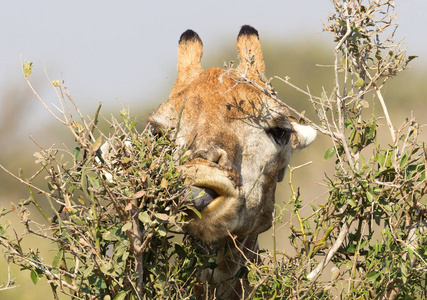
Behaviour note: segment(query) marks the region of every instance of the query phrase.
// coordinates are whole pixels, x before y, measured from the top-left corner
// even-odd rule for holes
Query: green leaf
[[[405,266],[402,266],[401,268],[402,280],[405,285],[407,282],[407,276],[408,278],[407,270]]]
[[[335,153],[335,148],[333,145],[332,147],[328,149],[325,153],[324,158],[325,161],[331,158]]]
[[[86,225],[85,224],[85,222],[79,217],[75,215],[71,215],[70,218],[71,221],[77,225],[82,226]]]
[[[126,261],[126,260],[129,256],[129,252],[128,251],[124,251],[122,256],[122,260],[125,261]]]
[[[195,208],[191,206],[189,206],[189,210],[190,208],[201,220],[202,216],[201,213]]]
[[[187,254],[183,247],[177,243],[174,244],[175,250],[175,251],[181,259],[182,259],[186,258]]]
[[[355,199],[349,198],[348,197],[347,202],[351,207],[355,207],[357,205],[355,201],[353,200]]]
[[[400,167],[401,169],[405,166],[408,159],[408,158],[407,154],[404,154],[401,159],[400,163]]]
[[[122,109],[120,112],[121,117],[125,120],[127,115],[127,110],[126,109]]]
[[[83,169],[82,168],[81,185],[83,190],[86,191],[88,187],[87,180],[87,178],[85,174],[85,170]]]
[[[132,228],[132,223],[130,222],[128,222],[122,226],[121,230],[124,232],[126,232],[128,230]]]
[[[384,206],[385,210],[389,211],[387,212],[392,212],[393,211],[392,207],[388,204],[385,204]]]
[[[251,269],[247,276],[249,283],[253,286],[259,282],[259,279],[256,273],[256,270],[255,269]]]
[[[374,202],[376,198],[374,193],[369,190],[366,192],[366,194],[367,198],[370,203]]]
[[[23,69],[25,77],[28,78],[30,74],[31,75],[33,67],[33,63],[31,62],[25,61],[23,64]]]
[[[158,227],[158,231],[159,235],[163,237],[167,235],[167,231],[166,227],[162,226],[164,225],[159,225]]]
[[[110,264],[106,264],[108,265],[102,265],[100,266],[100,270],[103,274],[108,275],[112,274],[111,273],[110,271],[111,267]]]
[[[375,56],[378,61],[382,60],[382,55],[380,50],[377,50],[375,54]]]
[[[141,212],[138,217],[141,222],[145,224],[149,223],[151,220],[151,219],[149,215],[146,211],[142,212]]]
[[[107,241],[115,241],[119,239],[110,231],[107,231],[102,234],[103,239]]]
[[[375,271],[373,271],[369,273],[366,276],[366,278],[369,280],[376,280],[381,274],[382,273]]]
[[[343,57],[339,59],[341,65],[343,69],[347,69],[350,64],[350,61]]]
[[[367,245],[368,241],[366,240],[365,240],[360,244],[359,248],[362,249]]]
[[[354,244],[350,244],[347,249],[347,250],[349,253],[354,254],[356,251],[356,246]]]
[[[33,283],[35,285],[37,284],[39,277],[38,279],[38,275],[36,271],[35,270],[31,270],[30,276]]]
[[[90,264],[88,268],[84,271],[83,276],[84,278],[88,278],[91,274],[95,266],[95,264]]]
[[[4,225],[5,229],[9,228],[12,223],[8,220],[7,219]],[[3,206],[2,208],[1,206],[0,213],[0,214],[8,210]]]
[[[60,249],[55,256],[53,260],[52,265],[54,268],[58,268],[61,261],[62,261],[63,255],[63,251],[64,250]]]
[[[99,180],[99,177],[95,174],[87,174],[87,178],[88,178],[90,182],[93,187],[98,188],[102,185],[101,184]]]
[[[414,256],[414,253],[412,249],[410,248],[408,248],[408,254],[410,261],[412,261]]]
[[[127,294],[127,292],[123,291],[119,293],[115,296],[113,300],[121,300],[125,299],[125,298]]]
[[[85,200],[83,196],[79,195],[78,197],[78,201],[83,205],[87,205],[86,204]]]
[[[359,78],[354,84],[355,87],[362,87],[364,84],[364,80],[361,78]]]
[[[306,220],[304,224],[305,226],[305,227],[309,232],[311,229],[310,223],[307,219],[307,222]]]
[[[123,255],[124,251],[125,253],[126,247],[123,245],[118,245],[114,250],[114,255],[118,257],[124,256]]]
[[[409,55],[406,61],[406,65],[407,64],[414,59],[418,57],[419,56],[414,55],[410,55],[410,57]]]
[[[129,126],[129,130],[131,130],[136,124],[137,126],[138,121],[133,121]]]

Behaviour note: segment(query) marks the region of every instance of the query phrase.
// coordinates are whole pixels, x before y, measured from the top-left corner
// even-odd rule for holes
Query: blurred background
[[[204,44],[204,56],[201,63],[206,68],[223,66],[224,62],[237,59],[236,38],[241,26],[247,24],[254,26],[259,32],[263,48],[267,77],[277,75],[283,78],[289,76],[291,82],[303,88],[309,86],[313,94],[320,95],[322,87],[330,91],[332,70],[318,65],[330,65],[333,61],[333,36],[322,31],[322,22],[326,23],[327,15],[334,8],[330,0],[232,1],[219,0],[208,2],[183,0],[179,1],[81,1],[14,0],[0,2],[0,163],[15,174],[21,168],[28,177],[37,170],[32,153],[39,150],[30,137],[46,148],[54,144],[60,148],[64,142],[72,149],[74,141],[65,129],[50,116],[29,89],[22,74],[21,59],[34,62],[34,68],[30,79],[41,97],[48,103],[56,103],[56,97],[44,72],[53,80],[63,79],[84,115],[93,116],[100,99],[103,103],[102,114],[108,119],[110,114],[118,115],[121,108],[118,100],[130,108],[132,114],[144,123],[144,116],[152,111],[167,98],[176,77],[177,44],[180,34],[190,27],[199,34]],[[402,40],[409,55],[418,55],[417,59],[411,62],[411,67],[389,82],[385,89],[385,96],[393,122],[398,128],[413,112],[420,123],[427,123],[425,88],[427,80],[427,41],[425,34],[427,27],[427,2],[423,0],[401,0],[396,3],[397,20],[400,24],[395,40]],[[294,186],[301,186],[301,195],[305,203],[321,200],[325,172],[333,171],[333,160],[324,162],[323,155],[330,146],[328,138],[320,136],[313,146],[295,154],[293,162],[294,167],[312,160],[310,165],[295,171]],[[0,299],[34,299],[34,293],[50,295],[48,284],[42,280],[34,287],[29,272],[21,272],[12,266],[11,276],[17,278],[18,288],[0,292]],[[0,169],[0,206],[9,206],[28,196],[26,188]],[[281,98],[299,111],[306,110],[307,115],[314,116],[311,106],[306,96],[277,81],[272,81]],[[288,175],[278,188],[277,203],[288,202]],[[287,223],[278,234],[279,250],[289,251]],[[0,256],[0,284],[8,279],[7,262]],[[49,259],[49,245],[36,245],[30,239],[23,244],[29,248],[40,247]],[[262,235],[261,247],[271,247],[271,231]],[[16,218],[6,216],[18,234],[24,233]]]

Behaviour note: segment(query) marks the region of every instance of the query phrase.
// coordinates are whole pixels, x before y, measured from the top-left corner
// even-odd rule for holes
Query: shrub
[[[19,204],[18,209],[23,223],[30,234],[52,241],[55,246],[56,255],[51,263],[46,262],[37,251],[22,252],[21,238],[11,238],[6,232],[8,225],[0,226],[0,240],[8,259],[26,269],[31,270],[31,279],[35,283],[42,277],[46,277],[51,284],[54,295],[59,291],[78,299],[109,299],[168,298],[172,295],[183,299],[192,295],[194,282],[200,270],[207,267],[206,259],[194,245],[190,247],[187,241],[172,240],[173,235],[182,234],[187,210],[194,210],[182,195],[187,192],[178,168],[184,158],[173,142],[165,137],[153,136],[148,129],[140,133],[136,129],[136,121],[123,109],[120,122],[113,118],[110,125],[113,130],[111,136],[106,136],[96,128],[98,114],[89,124],[82,118],[80,123],[64,115],[62,120],[76,139],[77,145],[73,150],[49,148],[41,150],[35,154],[49,188],[48,192],[34,186],[32,182],[41,172],[27,180],[22,173],[19,178],[28,186],[30,197]],[[35,206],[47,223],[42,225],[32,220],[30,206]],[[65,86],[55,83],[56,88],[67,95]],[[43,207],[39,198],[48,199],[49,207]]]
[[[390,1],[335,1],[333,14],[329,15],[324,29],[332,34],[336,43],[333,53],[334,88],[317,96],[296,87],[288,79],[274,78],[306,94],[318,116],[316,123],[290,107],[301,122],[308,123],[331,139],[332,146],[325,153],[325,160],[334,159],[335,172],[326,176],[327,197],[321,205],[312,205],[312,213],[304,215],[299,189],[294,187],[292,176],[298,167],[289,169],[291,195],[286,208],[276,207],[273,231],[281,223],[285,208],[292,212],[289,222],[292,233],[290,241],[297,254],[292,257],[276,250],[261,252],[257,263],[247,261],[247,275],[251,290],[248,299],[328,299],[338,296],[345,299],[394,299],[398,297],[414,299],[426,297],[427,252],[426,239],[426,151],[424,143],[417,139],[422,127],[412,116],[396,129],[389,115],[382,90],[389,79],[405,69],[414,56],[407,56],[393,40],[395,29],[394,4]],[[77,299],[130,299],[195,298],[196,279],[204,268],[215,268],[206,246],[187,237],[179,238],[186,223],[185,214],[191,210],[197,215],[183,195],[187,192],[178,168],[185,161],[184,152],[173,144],[172,133],[159,137],[152,136],[148,130],[137,132],[135,120],[123,109],[120,122],[113,118],[111,122],[112,133],[107,135],[96,128],[99,110],[92,121],[83,118],[63,82],[53,81],[52,85],[57,90],[62,114],[51,113],[70,130],[78,145],[72,150],[42,149],[36,155],[49,187],[49,192],[33,186],[32,181],[40,172],[28,179],[21,173],[17,178],[28,186],[30,196],[16,207],[28,232],[54,243],[56,254],[52,263],[46,263],[37,251],[22,252],[21,237],[8,236],[8,222],[0,227],[0,243],[9,259],[31,272],[33,282],[44,276],[50,281],[56,299],[58,290]],[[243,76],[238,80],[261,89],[269,96],[279,101],[269,79],[263,78],[266,86],[260,86]],[[44,218],[47,225],[38,224],[31,219],[29,206],[34,206]],[[24,73],[27,78],[31,73],[32,64],[25,62]],[[40,204],[39,197],[46,197],[50,205],[46,208]],[[67,106],[73,107],[80,119],[76,121]],[[333,266],[331,274],[323,274],[328,264]],[[9,212],[4,209],[1,216]]]

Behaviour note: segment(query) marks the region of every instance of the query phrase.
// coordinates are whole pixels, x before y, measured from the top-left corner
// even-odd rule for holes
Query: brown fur
[[[226,299],[242,297],[242,290],[239,281],[229,281],[245,262],[244,257],[234,244],[229,234],[237,236],[242,251],[250,258],[255,258],[254,252],[257,248],[257,235],[271,227],[276,182],[283,179],[284,170],[289,162],[293,149],[305,147],[310,141],[304,144],[299,142],[304,133],[292,134],[292,143],[287,139],[280,139],[282,131],[287,137],[295,130],[288,117],[290,112],[284,105],[270,98],[257,88],[240,81],[239,77],[245,76],[262,85],[259,74],[263,74],[265,69],[258,34],[256,30],[249,26],[243,26],[237,41],[240,63],[236,69],[230,72],[217,68],[203,70],[200,63],[203,50],[201,40],[195,32],[187,31],[182,35],[178,48],[178,77],[169,97],[149,118],[153,127],[174,128],[178,131],[177,143],[188,149],[188,160],[183,169],[189,184],[214,190],[218,195],[208,206],[201,211],[202,219],[195,217],[189,224],[187,229],[190,234],[206,242],[216,243],[219,247],[217,262],[218,267],[213,274],[205,274],[204,280],[213,279],[213,283],[228,282],[218,286],[217,295]]]

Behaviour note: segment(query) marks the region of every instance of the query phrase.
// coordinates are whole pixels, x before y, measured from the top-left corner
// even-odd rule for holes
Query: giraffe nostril
[[[231,168],[232,166],[233,165],[231,160],[230,157],[225,150],[219,149],[219,154],[216,163],[221,166],[227,168]]]
[[[233,164],[226,151],[222,149],[218,148],[211,148],[213,149],[205,150],[199,150],[192,154],[190,159],[192,160],[197,158],[201,158],[208,161],[216,164],[222,167],[229,168],[231,168]]]

